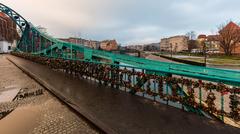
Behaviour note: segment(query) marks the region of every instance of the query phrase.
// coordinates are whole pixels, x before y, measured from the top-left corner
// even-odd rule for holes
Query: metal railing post
[[[224,123],[224,96],[222,92],[221,95],[221,119]]]
[[[169,89],[168,82],[166,80],[166,90],[167,102],[167,106],[169,102],[167,101],[169,101],[168,98],[169,93],[168,89],[169,91],[168,87]]]
[[[200,86],[199,89],[199,105],[202,106],[202,90]]]
[[[155,97],[156,91],[156,71],[154,74],[154,82],[153,80],[154,84],[154,101],[156,101],[156,95]]]

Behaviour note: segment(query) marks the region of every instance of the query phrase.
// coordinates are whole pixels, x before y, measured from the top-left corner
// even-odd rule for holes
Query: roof
[[[236,28],[240,29],[240,27],[235,23],[231,21],[224,27],[226,28],[230,27],[231,28]]]
[[[219,39],[218,40],[219,36],[217,35],[208,35],[207,38],[208,41],[218,41]]]
[[[3,18],[8,18],[8,16],[7,16],[2,12],[0,12],[0,17]]]
[[[236,23],[235,23],[231,21],[226,25],[226,26],[222,28],[219,32],[226,30],[234,29],[235,30],[240,30],[239,24],[238,26]]]
[[[200,34],[198,37],[198,39],[203,39],[204,37],[204,39],[208,37],[204,34]]]
[[[117,44],[116,40],[104,40],[99,43],[103,44]]]

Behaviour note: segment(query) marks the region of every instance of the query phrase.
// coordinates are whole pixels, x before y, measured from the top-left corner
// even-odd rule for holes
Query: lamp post
[[[205,39],[203,48],[204,50],[204,63],[206,67],[207,65],[207,45],[206,47],[207,43],[207,39],[206,41]]]

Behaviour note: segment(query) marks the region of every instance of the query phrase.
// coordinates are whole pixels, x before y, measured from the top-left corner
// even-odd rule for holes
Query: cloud
[[[173,0],[169,1],[165,0],[91,0],[43,0],[39,1],[27,0],[2,0],[3,3],[9,6],[18,12],[29,21],[30,21],[35,25],[40,25],[48,28],[48,32],[54,36],[59,37],[64,37],[80,35],[88,39],[102,40],[107,39],[115,39],[122,44],[155,42],[160,41],[160,38],[179,34],[184,34],[190,30],[194,30],[198,33],[209,33],[212,31],[217,30],[217,26],[227,20],[231,19],[238,22],[239,20],[238,13],[240,10],[238,7],[240,1],[234,0],[203,0],[199,1],[195,0]]]

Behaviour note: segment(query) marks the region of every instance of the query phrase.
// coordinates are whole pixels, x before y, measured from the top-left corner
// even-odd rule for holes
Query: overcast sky
[[[34,24],[35,26],[40,25],[47,28],[48,32],[55,37],[59,37],[80,36],[87,39],[98,40],[111,39],[115,39],[122,44],[131,44],[142,43],[159,42],[161,38],[175,35],[184,34],[189,31],[194,30],[198,34],[204,33],[209,34],[216,33],[218,26],[223,23],[229,20],[239,22],[240,16],[239,17],[240,10],[239,6],[240,2],[239,0],[1,0],[2,3],[12,8],[19,13],[26,19]]]

